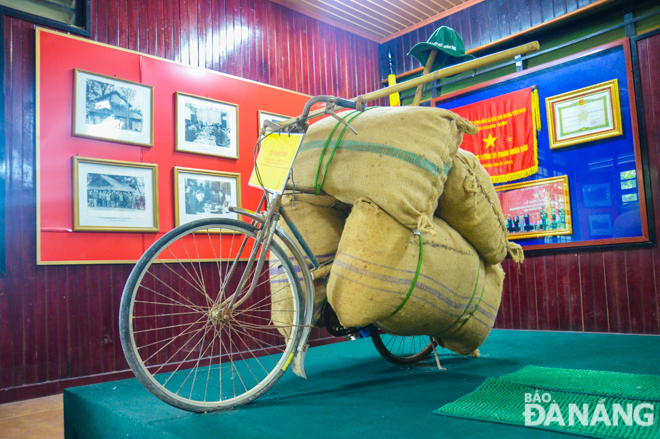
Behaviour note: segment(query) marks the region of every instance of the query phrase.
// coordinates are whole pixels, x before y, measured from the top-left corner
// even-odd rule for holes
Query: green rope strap
[[[410,288],[404,300],[399,306],[389,317],[391,317],[401,310],[410,297],[417,283],[421,268],[423,257],[423,239],[421,233],[415,229],[414,233],[418,234],[419,237],[420,247],[417,269],[413,280]]]
[[[328,146],[334,134],[337,129],[342,123],[338,121],[325,142],[320,154],[317,170],[314,181],[314,185],[316,189],[316,195],[319,195],[322,185],[320,187],[318,184],[318,179],[322,164],[323,159]],[[346,117],[352,115],[358,111],[353,111],[346,115]]]
[[[438,337],[451,329],[455,325],[464,317],[470,306],[475,297],[477,291],[480,274],[480,264],[479,262],[477,275],[477,279],[473,293],[465,309],[461,315],[450,325],[445,329],[432,336],[434,337]],[[486,281],[484,277],[484,283],[482,288],[481,295],[474,309],[468,316],[465,320],[456,330],[460,330],[469,320],[479,307],[482,300],[485,288]]]
[[[455,331],[459,331],[470,319],[478,309],[482,301],[485,289],[486,282],[485,275],[484,273],[484,285],[483,283],[481,294],[479,299],[474,309],[473,310],[464,321]]]
[[[348,125],[344,125],[343,129],[335,142],[333,149],[325,166],[323,174],[323,178],[319,186],[318,180],[324,156],[328,146],[336,130],[342,123],[338,121],[323,146],[319,159],[316,175],[314,181],[315,183],[316,195],[319,195],[325,181],[329,167],[333,159],[343,137],[351,121],[364,112],[378,107],[370,107],[362,111],[354,111],[345,115],[344,119]]]

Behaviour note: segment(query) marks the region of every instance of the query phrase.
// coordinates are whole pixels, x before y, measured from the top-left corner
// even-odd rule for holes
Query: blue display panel
[[[648,236],[641,155],[637,138],[636,117],[631,116],[631,93],[634,99],[633,82],[628,80],[632,67],[623,44],[628,44],[627,40],[620,44],[546,67],[494,84],[448,98],[439,98],[433,103],[438,107],[449,109],[455,108],[532,86],[538,87],[542,128],[537,134],[538,147],[539,173],[514,182],[521,182],[566,175],[568,180],[573,227],[572,235],[553,236],[515,240],[522,245],[535,248],[610,244],[648,241]],[[551,150],[549,146],[548,125],[545,104],[545,98],[608,81],[618,78],[623,135]]]

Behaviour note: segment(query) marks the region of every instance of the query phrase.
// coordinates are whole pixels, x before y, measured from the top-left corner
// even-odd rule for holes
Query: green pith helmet
[[[435,61],[431,70],[432,71],[474,59],[474,56],[465,54],[464,42],[458,33],[451,28],[446,26],[442,26],[435,30],[427,42],[418,43],[409,50],[408,54],[413,56],[425,67],[430,54],[433,49],[439,49]]]

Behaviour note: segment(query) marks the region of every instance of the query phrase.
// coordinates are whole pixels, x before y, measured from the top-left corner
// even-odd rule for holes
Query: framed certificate
[[[554,96],[546,98],[550,149],[560,148],[615,136],[623,135],[619,97],[618,80],[614,79],[606,82]]]
[[[569,194],[568,179],[567,175],[500,186],[495,187],[501,205],[510,239],[533,238],[547,236],[568,235],[573,234]]]

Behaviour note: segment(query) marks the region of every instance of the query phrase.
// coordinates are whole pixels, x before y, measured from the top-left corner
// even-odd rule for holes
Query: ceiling
[[[411,31],[477,3],[483,0],[271,0],[277,3],[324,22],[381,43]]]

